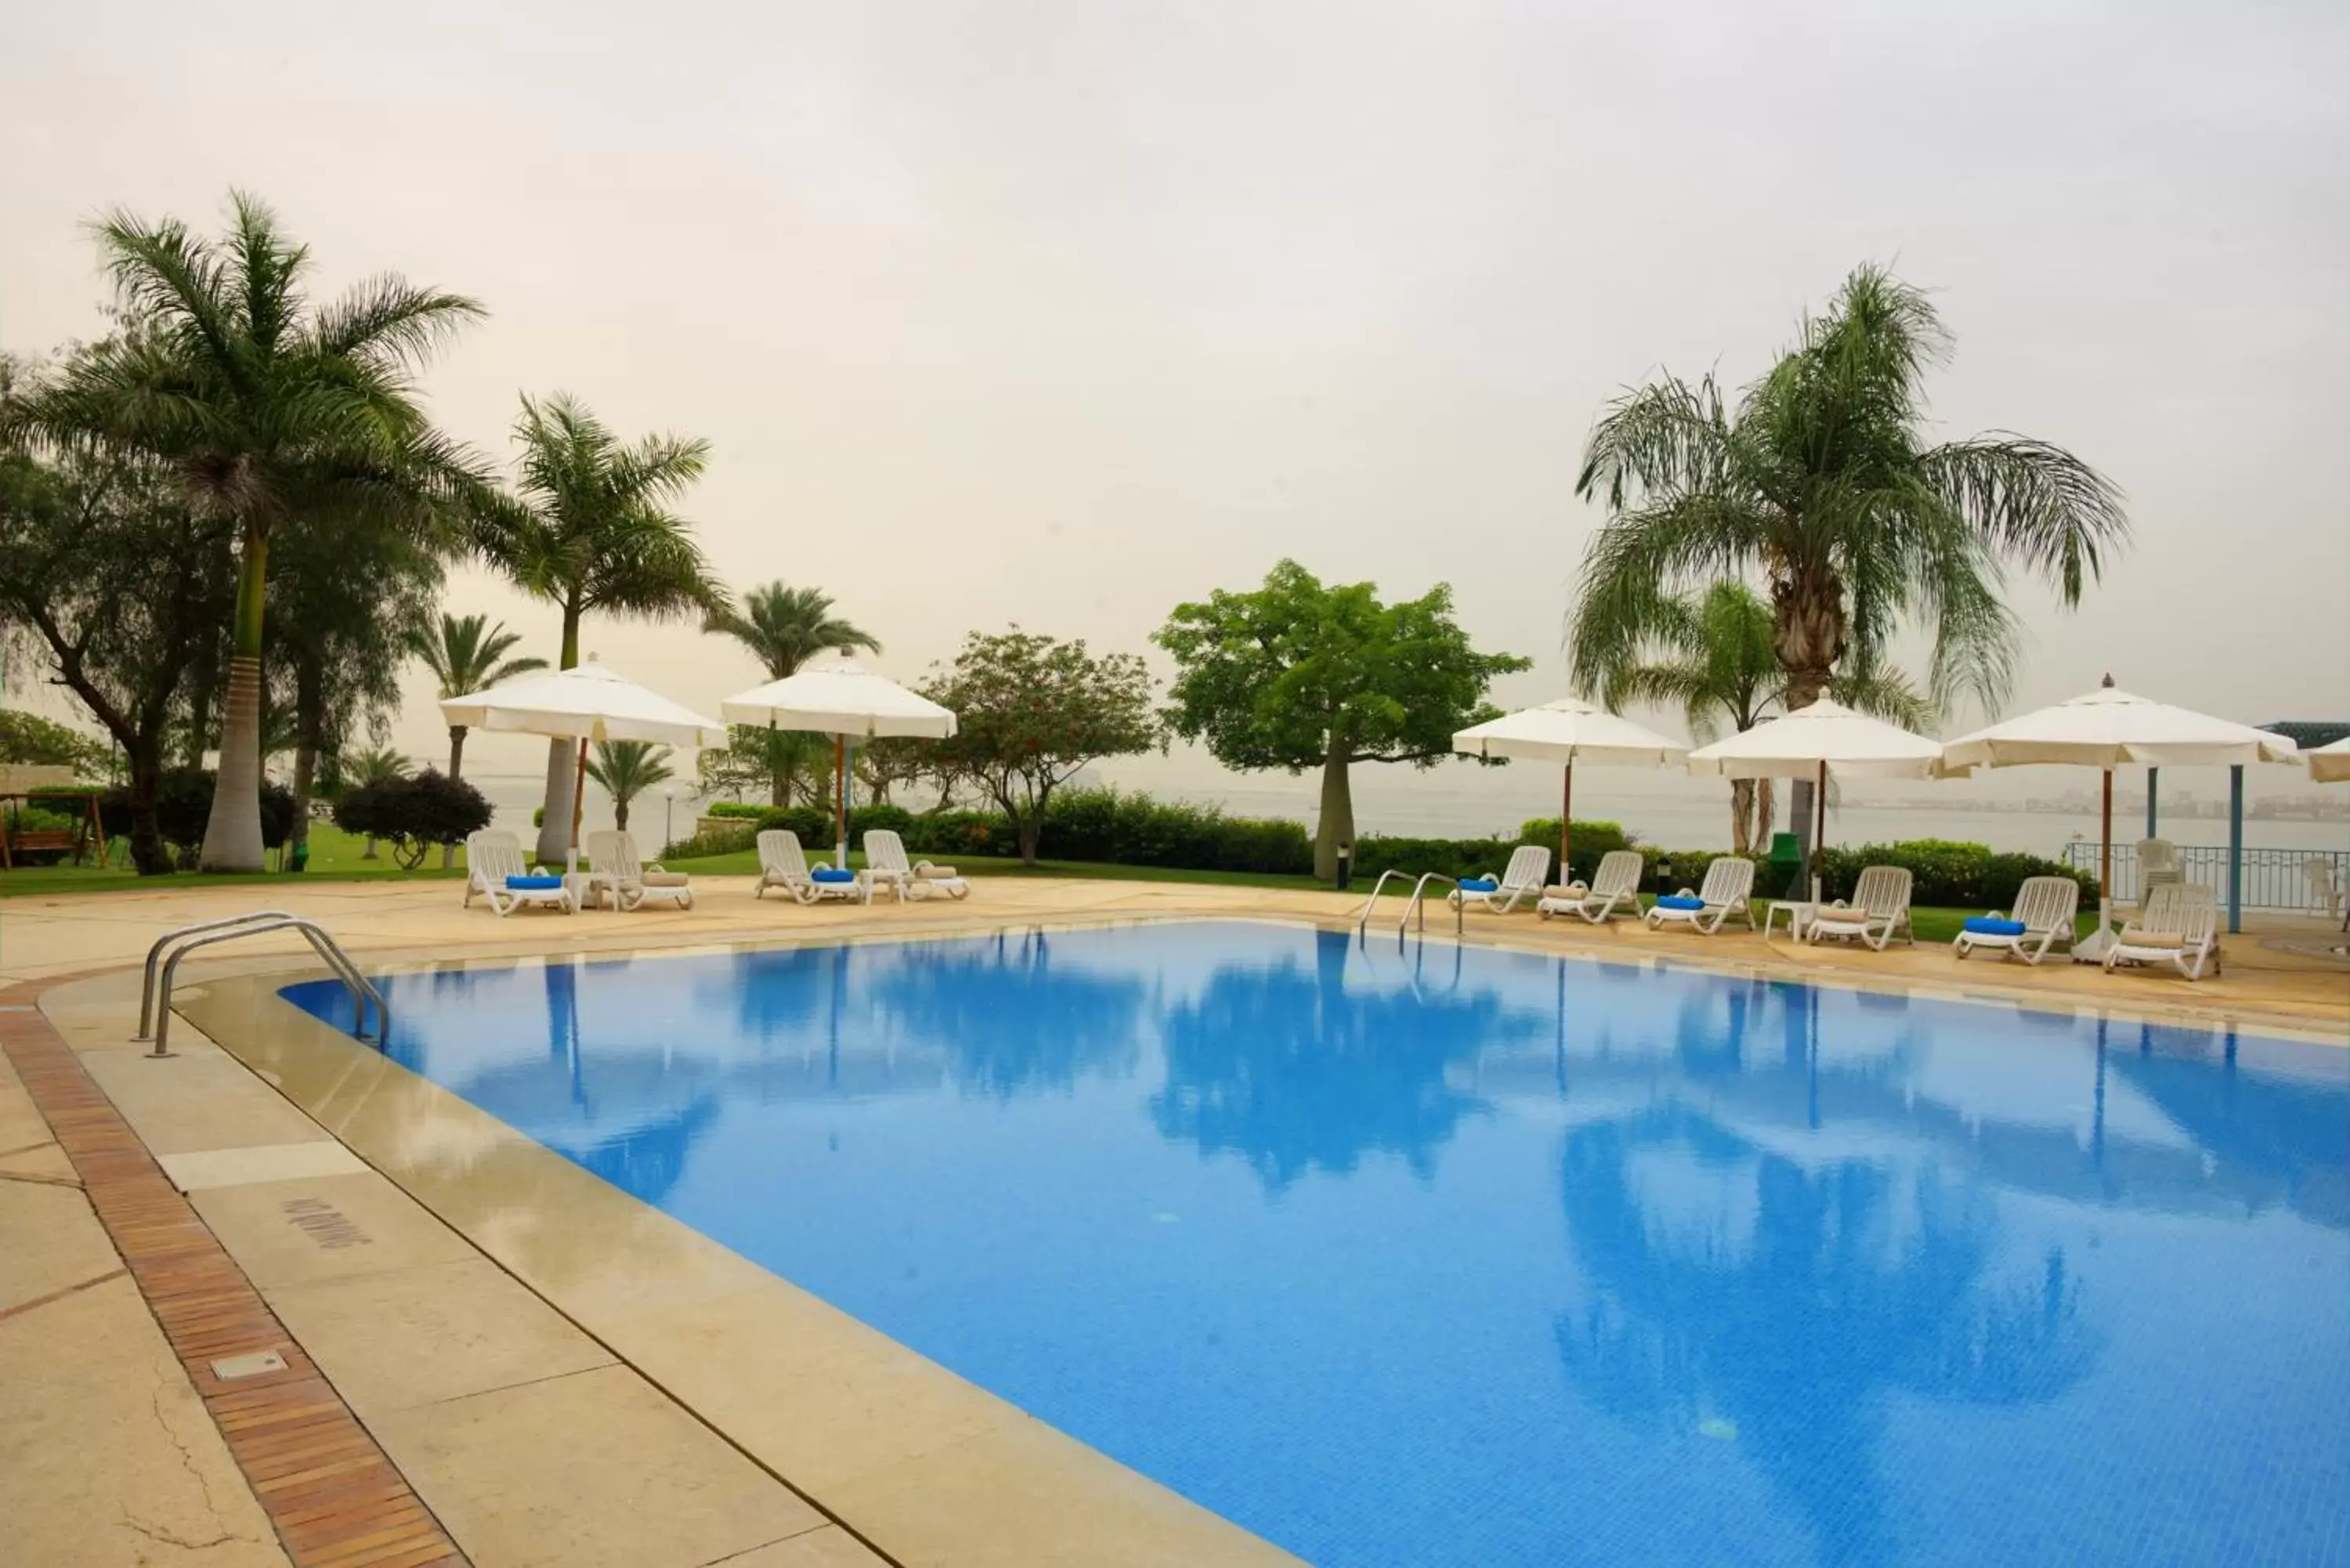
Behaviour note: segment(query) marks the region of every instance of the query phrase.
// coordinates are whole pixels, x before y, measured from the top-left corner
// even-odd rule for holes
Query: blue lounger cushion
[[[554,875],[508,876],[504,880],[504,887],[510,890],[525,890],[536,891],[559,889],[563,885],[562,877]]]
[[[2012,937],[2024,935],[2028,929],[2024,923],[2019,920],[1990,917],[1970,917],[1964,921],[1963,928],[1966,932],[1982,935],[1996,935]]]
[[[1495,880],[1489,878],[1468,878],[1461,881],[1458,885],[1460,889],[1464,892],[1482,893],[1491,893],[1498,890],[1499,885]]]
[[[1690,911],[1702,909],[1705,906],[1702,899],[1696,897],[1681,895],[1668,895],[1658,898],[1655,902],[1658,907],[1672,909]]]
[[[832,885],[854,883],[857,879],[855,871],[847,869],[821,868],[811,872],[811,879],[816,883]]]

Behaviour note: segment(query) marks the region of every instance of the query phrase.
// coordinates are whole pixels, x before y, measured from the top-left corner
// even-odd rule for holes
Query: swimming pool
[[[1406,946],[1267,923],[1203,922],[393,976],[396,1058],[620,1187],[1066,1431],[1317,1564],[2341,1563],[2350,1549],[2350,1053],[2322,1046],[1479,949]],[[330,1019],[346,1004],[324,981],[286,994]]]

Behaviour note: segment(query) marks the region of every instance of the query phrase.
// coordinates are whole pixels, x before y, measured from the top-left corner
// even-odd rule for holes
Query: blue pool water
[[[1201,923],[394,978],[396,1057],[611,1181],[1087,1442],[1326,1568],[1614,1564],[2331,1563],[2350,1562],[2350,1053],[2320,1046],[1477,950],[1406,947],[1271,925]],[[343,1011],[338,986],[286,992],[323,1017]]]

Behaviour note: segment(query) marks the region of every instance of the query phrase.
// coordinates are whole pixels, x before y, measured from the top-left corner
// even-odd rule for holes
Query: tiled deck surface
[[[300,1039],[224,1054],[196,1027],[175,1032],[176,1062],[147,1064],[126,1042],[145,947],[170,928],[267,904],[317,918],[369,965],[1117,919],[1214,915],[1345,920],[1358,901],[1340,895],[1111,881],[993,880],[966,903],[809,909],[751,898],[748,879],[709,879],[694,911],[498,918],[460,906],[456,883],[209,888],[0,901],[0,1037],[34,1092],[0,1066],[0,1511],[43,1564],[475,1563],[764,1568],[1101,1560],[1100,1545],[1143,1520],[1160,1548],[1131,1562],[1280,1562],[1276,1554],[951,1378],[733,1257],[621,1210],[632,1203],[375,1057]],[[2316,921],[2274,922],[2230,941],[2226,976],[2210,981],[1953,960],[1939,947],[1873,954],[1514,918],[1471,917],[1471,940],[1723,966],[1811,979],[2350,1039],[2350,979]],[[267,1001],[267,985],[223,981],[190,1014],[220,1031]],[[307,964],[307,949],[264,938],[191,979]],[[210,1375],[213,1357],[275,1348],[287,1370],[224,1385]],[[776,1314],[798,1314],[815,1361],[777,1352]],[[112,978],[54,988],[40,1013],[17,1010],[56,981],[112,969]],[[816,1511],[785,1478],[884,1548],[880,1556]],[[418,1137],[428,1120],[435,1137],[469,1140],[462,1159]],[[1066,1532],[1069,1552],[1039,1553],[1037,1532]],[[607,1234],[584,1253],[556,1231]]]
[[[464,1557],[276,1317],[44,1016],[32,1010],[0,1013],[0,1049],[72,1167],[88,1200],[296,1568],[463,1568]],[[283,1366],[225,1380],[215,1366],[253,1356],[275,1356]],[[11,1309],[22,1314],[88,1286],[77,1284]],[[120,1275],[120,1269],[88,1282],[103,1284]]]

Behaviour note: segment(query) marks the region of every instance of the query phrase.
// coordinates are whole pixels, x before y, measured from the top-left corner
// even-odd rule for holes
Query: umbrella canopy
[[[447,724],[485,731],[509,732],[598,741],[638,741],[689,748],[724,744],[724,726],[629,680],[600,663],[590,661],[565,670],[530,673],[493,687],[442,701],[439,705]]]
[[[1477,755],[1559,762],[1566,765],[1581,763],[1650,767],[1669,765],[1685,756],[1686,748],[1627,720],[1577,699],[1565,698],[1540,706],[1511,713],[1455,732],[1452,743],[1457,752]]]
[[[2317,782],[2338,782],[2350,781],[2350,737],[2306,753],[2310,775]]]
[[[2294,760],[2300,753],[2296,742],[2274,732],[2154,701],[2115,688],[2109,674],[2098,689],[2074,699],[2009,719],[1953,741],[1944,750],[1945,765],[1956,769],[2054,763],[2089,766],[2103,770],[2099,929],[2072,950],[2075,962],[2101,961],[2111,944],[2113,769],[2125,764],[2230,766]]]
[[[730,697],[722,703],[722,712],[730,722],[862,738],[893,737],[947,738],[957,732],[953,712],[863,667],[844,654],[770,683]]]
[[[2054,763],[2112,769],[2125,764],[2231,766],[2262,762],[2290,762],[2301,754],[2293,742],[2277,733],[2145,699],[2106,685],[2085,695],[2002,722],[1950,742],[1942,751],[1946,764],[1955,769]]]
[[[1569,878],[1573,769],[1577,762],[1642,767],[1668,766],[1685,756],[1685,748],[1638,725],[1589,703],[1570,697],[1493,719],[1456,732],[1451,742],[1456,752],[1480,756],[1555,762],[1563,765],[1562,830],[1558,875],[1563,882]]]
[[[1691,774],[1731,778],[1837,776],[1887,778],[1927,778],[1945,775],[1941,743],[1866,716],[1824,697],[1808,705],[1688,753]]]

